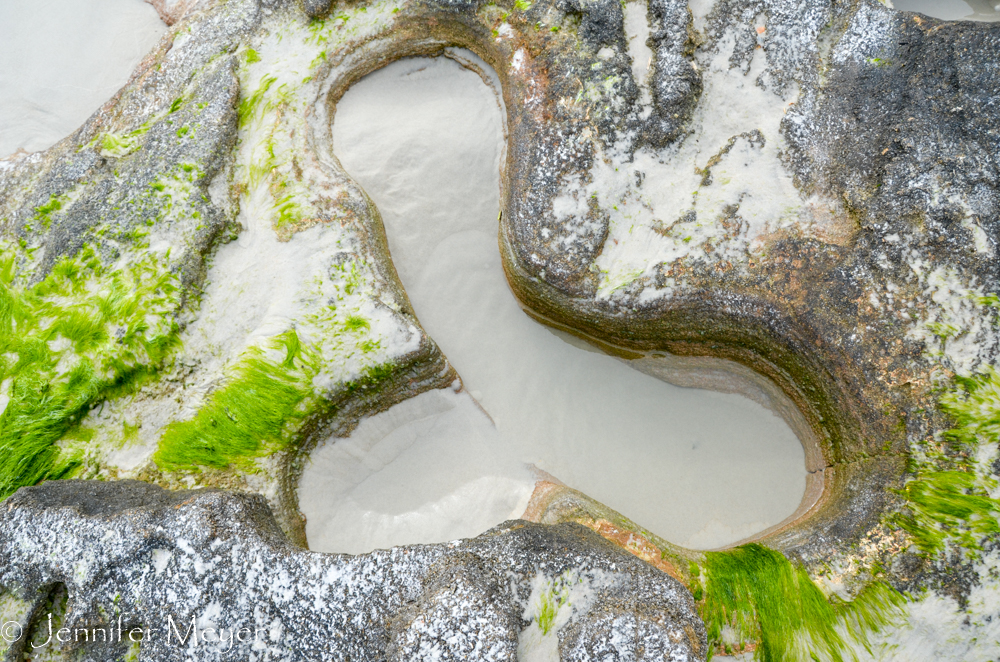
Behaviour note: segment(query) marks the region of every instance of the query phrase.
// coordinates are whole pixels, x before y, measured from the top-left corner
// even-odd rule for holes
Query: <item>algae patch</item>
[[[915,545],[926,555],[940,554],[950,548],[972,554],[980,550],[983,537],[1000,534],[1000,500],[994,497],[998,485],[990,465],[997,457],[998,434],[1000,430],[1000,375],[994,367],[988,365],[983,371],[970,377],[955,376],[953,387],[940,398],[940,407],[955,420],[956,426],[942,434],[943,442],[952,446],[948,454],[928,448],[914,454],[911,460],[914,477],[902,489],[908,509],[895,517],[895,522],[912,536]]]
[[[172,424],[166,427],[155,458],[158,465],[167,470],[188,469],[199,467],[225,468],[233,462],[278,450],[288,441],[287,429],[304,415],[298,407],[312,392],[311,381],[318,371],[318,359],[314,353],[304,352],[295,331],[288,331],[272,340],[272,349],[284,348],[287,352],[283,361],[271,361],[262,349],[255,347],[248,349],[240,363],[234,368],[230,381],[222,388],[214,393],[193,419]]]
[[[868,648],[870,635],[894,623],[900,614],[903,596],[881,582],[870,583],[852,602],[826,596],[812,581],[804,568],[793,566],[781,553],[756,544],[748,544],[723,552],[705,553],[705,582],[702,615],[707,627],[710,648],[728,651],[754,648],[754,659],[769,662],[824,659],[840,661],[855,658],[851,651],[856,644]]]
[[[31,286],[20,285],[15,269],[16,253],[9,249],[0,261],[0,397],[0,500],[20,487],[70,475],[80,462],[79,454],[56,444],[79,421],[95,402],[121,392],[145,376],[154,373],[177,342],[177,326],[171,314],[180,300],[177,278],[149,253],[133,264],[115,270],[104,265],[93,248],[87,246],[76,257],[60,260],[45,279]]]

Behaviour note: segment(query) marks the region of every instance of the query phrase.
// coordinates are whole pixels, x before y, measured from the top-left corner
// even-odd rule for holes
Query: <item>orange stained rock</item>
[[[611,542],[666,573],[686,585],[687,581],[673,564],[665,559],[662,550],[645,536],[637,531],[617,525],[605,518],[595,518],[574,508],[573,514],[567,517],[557,517],[558,521],[573,521],[589,528]],[[550,506],[562,492],[572,489],[564,485],[546,480],[538,480],[534,490],[524,513],[521,518],[529,521],[541,523],[557,523],[553,521],[546,521],[546,515]]]

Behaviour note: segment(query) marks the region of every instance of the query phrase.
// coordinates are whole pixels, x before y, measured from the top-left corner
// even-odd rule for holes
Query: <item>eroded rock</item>
[[[262,497],[209,490],[172,492],[140,482],[57,481],[19,491],[5,502],[0,520],[0,588],[33,604],[21,638],[6,653],[6,660],[20,659],[21,652],[57,648],[56,639],[46,645],[49,623],[44,597],[63,586],[69,601],[54,625],[71,629],[70,642],[54,651],[86,660],[122,659],[132,648],[143,660],[240,659],[338,660],[367,659],[515,660],[525,616],[534,609],[532,587],[572,575],[578,586],[593,594],[592,600],[555,605],[555,612],[573,631],[573,642],[596,646],[608,633],[603,621],[610,617],[632,618],[638,600],[646,617],[666,632],[657,660],[703,660],[707,650],[704,631],[688,591],[678,582],[576,524],[545,526],[513,521],[468,541],[396,548],[359,556],[316,554],[293,545],[282,534]],[[141,644],[130,643],[128,632],[143,631]],[[76,640],[76,630],[89,629],[88,641]],[[600,606],[599,615],[590,616],[591,605]]]

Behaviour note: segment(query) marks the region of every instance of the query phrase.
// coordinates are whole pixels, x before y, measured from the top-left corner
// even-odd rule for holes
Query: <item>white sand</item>
[[[963,20],[1000,21],[1000,0],[971,0],[967,2],[963,0],[893,0],[892,6],[898,10],[917,12],[933,17],[948,20]]]
[[[46,149],[71,133],[126,83],[134,68],[158,41],[167,29],[151,6],[142,0],[0,0],[0,159],[21,148],[30,152]]]
[[[447,389],[425,393],[406,401],[377,416],[364,419],[349,439],[328,443],[315,453],[299,484],[301,506],[308,517],[307,532],[310,545],[313,550],[358,553],[410,542],[438,542],[474,536],[503,521],[517,517],[524,511],[533,487],[533,474],[501,451],[497,433],[489,419],[467,393]]]
[[[498,175],[504,121],[496,97],[479,77],[448,58],[400,61],[361,80],[339,102],[335,122],[335,151],[347,170],[363,185],[383,214],[394,262],[422,324],[454,363],[469,391],[496,422],[496,433],[459,429],[474,418],[473,402],[449,394],[446,399],[456,407],[440,414],[406,403],[368,421],[348,441],[332,439],[317,449],[300,485],[300,504],[308,519],[307,532],[313,550],[356,552],[392,544],[441,540],[473,534],[508,517],[524,475],[511,475],[505,455],[539,467],[670,540],[693,547],[710,548],[733,542],[781,521],[798,507],[805,487],[804,449],[784,421],[742,396],[671,386],[597,351],[585,349],[529,319],[519,308],[505,281],[497,247]],[[499,486],[495,496],[482,490],[492,482]],[[381,450],[404,445],[406,452]]]

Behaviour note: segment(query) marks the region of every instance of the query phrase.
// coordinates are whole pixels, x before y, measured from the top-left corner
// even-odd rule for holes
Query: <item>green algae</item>
[[[179,302],[177,278],[149,255],[129,266],[113,270],[104,266],[93,248],[87,245],[76,257],[61,259],[44,280],[30,286],[19,285],[15,269],[16,252],[8,250],[0,261],[0,385],[6,404],[0,415],[0,500],[20,487],[70,475],[80,464],[79,454],[59,447],[57,442],[81,420],[95,402],[118,394],[154,372],[177,343],[178,329],[170,314]]]
[[[930,469],[925,471],[919,471],[914,479],[907,482],[901,493],[907,500],[907,512],[899,514],[895,519],[896,523],[911,535],[916,546],[926,554],[934,554],[944,550],[946,543],[954,544],[966,552],[980,550],[980,540],[983,536],[1000,533],[1000,522],[996,519],[1000,512],[1000,502],[990,497],[986,489],[996,486],[994,481],[988,484],[971,471],[938,471]]]
[[[904,597],[880,581],[870,584],[851,601],[825,596],[803,568],[793,566],[781,553],[756,544],[747,544],[728,551],[704,553],[704,602],[701,610],[708,632],[709,645],[713,651],[743,649],[746,644],[755,644],[754,658],[766,662],[787,662],[823,659],[839,662],[856,658],[852,651],[856,646],[868,648],[870,635],[896,622]]]
[[[119,158],[127,156],[139,150],[142,145],[142,138],[149,130],[154,123],[152,120],[145,123],[137,129],[123,133],[116,133],[110,132],[100,134],[90,145],[99,145],[102,156]]]
[[[368,321],[362,317],[355,315],[351,315],[345,321],[345,327],[350,331],[370,330],[370,325]]]
[[[538,613],[536,619],[539,628],[544,636],[549,634],[560,609],[568,602],[569,597],[567,588],[564,583],[554,582],[550,588],[542,593],[540,597]]]
[[[293,158],[288,154],[276,153],[279,133],[284,133],[280,122],[276,122],[271,126],[263,128],[264,136],[255,146],[252,160],[246,168],[245,183],[249,190],[267,182],[268,193],[273,201],[273,212],[272,225],[281,240],[287,240],[316,214],[308,203],[308,190],[301,181],[291,175],[289,165]],[[264,76],[258,89],[240,103],[240,127],[245,130],[251,122],[262,118],[272,111],[277,111],[279,118],[282,110],[287,109],[292,99],[292,93],[286,84],[272,90],[272,85],[277,80],[270,76]]]
[[[294,329],[272,338],[268,348],[253,347],[247,350],[237,365],[231,370],[224,386],[213,393],[192,419],[167,425],[161,438],[154,460],[161,469],[169,471],[199,471],[204,468],[221,469],[232,467],[251,472],[256,470],[253,460],[288,448],[295,443],[299,429],[312,416],[323,413],[335,413],[336,407],[317,397],[313,387],[313,380],[321,370],[321,358],[317,350],[302,342]],[[366,368],[360,378],[343,383],[338,391],[345,398],[358,391],[375,388],[396,375],[396,367],[392,362]]]
[[[285,349],[284,359],[280,361],[270,359],[263,348],[251,347],[232,371],[226,385],[214,392],[192,420],[169,424],[165,429],[154,459],[159,468],[170,470],[195,470],[201,467],[221,469],[235,463],[242,468],[251,470],[252,464],[247,460],[280,450],[286,446],[295,423],[301,421],[306,414],[300,406],[312,393],[311,381],[318,371],[317,357],[305,350],[293,329],[272,339],[272,349]]]
[[[272,224],[273,228],[279,232],[279,236],[283,236],[283,231],[291,231],[308,217],[307,210],[298,201],[298,196],[295,191],[275,200],[275,208],[277,215]],[[275,173],[277,181],[274,188],[285,189],[289,184],[287,179],[281,178]]]
[[[255,118],[261,110],[262,103],[268,91],[277,80],[274,76],[266,75],[262,77],[258,87],[253,93],[241,100],[238,109],[238,124],[240,128],[244,128]]]
[[[33,220],[38,220],[46,231],[51,227],[52,221],[52,214],[59,211],[69,202],[70,196],[65,194],[59,195],[53,194],[48,202],[36,208]]]
[[[994,444],[1000,441],[1000,373],[992,366],[987,366],[984,372],[971,377],[955,376],[955,387],[941,397],[941,404],[943,410],[954,418],[957,425],[946,433],[947,438],[964,446],[966,450],[975,449],[983,440]]]
[[[960,550],[967,555],[980,549],[982,537],[1000,534],[1000,501],[990,495],[997,486],[988,469],[977,471],[975,459],[984,443],[991,447],[990,459],[994,459],[1000,435],[1000,375],[994,367],[988,365],[983,372],[970,377],[956,376],[952,387],[942,395],[939,402],[941,409],[952,417],[956,426],[944,432],[942,438],[950,447],[949,452],[926,451],[911,458],[912,477],[900,492],[906,501],[906,509],[893,517],[893,522],[909,533],[918,549],[926,555],[941,553],[949,546]]]
[[[164,220],[171,222],[189,218],[196,220],[200,217],[200,213],[192,207],[192,201],[203,198],[204,194],[197,186],[197,182],[204,177],[204,173],[196,164],[188,163],[179,163],[163,174],[150,184],[151,198],[158,202],[159,209],[155,219],[149,219],[146,225],[151,225]]]

